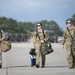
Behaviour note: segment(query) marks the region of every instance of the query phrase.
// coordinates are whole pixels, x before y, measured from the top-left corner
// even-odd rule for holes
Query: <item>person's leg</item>
[[[73,57],[74,67],[75,65],[75,50],[73,50]]]
[[[0,69],[2,66],[2,55],[1,46],[0,49]]]
[[[43,57],[40,59],[42,59],[41,63],[42,67],[41,65],[42,68],[45,67],[45,63],[46,57],[45,55],[40,56]]]
[[[39,68],[40,66],[40,47],[37,47],[36,50],[36,67]]]
[[[71,49],[71,45],[67,44],[66,46],[67,54],[67,59],[69,66],[70,70],[72,68],[74,68],[73,58],[73,54]]]

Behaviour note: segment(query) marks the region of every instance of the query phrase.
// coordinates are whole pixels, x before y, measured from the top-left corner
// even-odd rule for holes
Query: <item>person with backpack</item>
[[[36,50],[36,65],[35,65],[38,69],[40,66],[40,60],[41,62],[41,67],[44,68],[45,66],[45,64],[46,56],[42,54],[41,48],[41,44],[42,44],[47,41],[48,41],[49,37],[46,29],[45,31],[42,27],[42,23],[38,23],[40,24],[37,24],[37,29],[38,30],[34,31],[33,41],[33,45]],[[40,58],[41,56],[41,60]]]
[[[69,65],[69,69],[73,69],[75,66],[75,44],[74,46],[75,40],[75,29],[72,25],[73,22],[72,19],[67,19],[66,22],[67,27],[64,31],[63,35],[62,46],[64,49],[64,44],[66,44],[67,57],[68,65],[69,63],[68,67]]]
[[[2,54],[1,45],[1,41],[5,39],[5,35],[3,30],[0,30],[0,69],[2,66]]]

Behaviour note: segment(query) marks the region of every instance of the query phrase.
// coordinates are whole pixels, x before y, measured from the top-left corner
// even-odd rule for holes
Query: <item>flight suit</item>
[[[69,63],[69,68],[74,67],[75,59],[75,53],[73,49],[72,48],[72,40],[71,36],[72,34],[72,37],[75,37],[75,30],[72,26],[71,29],[70,28],[68,32],[67,27],[64,31],[63,36],[62,45],[66,44],[67,57],[68,65]],[[69,32],[70,30],[70,33]],[[71,33],[71,35],[70,34]]]
[[[5,39],[5,35],[2,29],[0,32],[0,69],[2,66],[2,56],[1,45],[1,41]]]
[[[39,37],[35,35],[37,34],[36,30],[34,33],[33,41],[33,44],[36,49],[36,64],[40,66],[40,55],[41,57],[41,64],[43,68],[45,65],[45,61],[46,59],[45,55],[42,54],[41,49],[41,41],[44,40],[42,41],[47,41],[49,37],[48,38],[48,34],[46,30],[44,30],[44,36],[42,30],[38,30]],[[45,39],[44,37],[45,34]],[[40,36],[40,40],[39,38]]]

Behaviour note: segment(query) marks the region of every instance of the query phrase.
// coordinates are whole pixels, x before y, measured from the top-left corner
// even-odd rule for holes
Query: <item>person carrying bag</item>
[[[42,23],[38,23],[40,24],[37,24],[37,29],[38,30],[34,31],[33,41],[33,45],[36,50],[36,65],[35,65],[38,69],[40,66],[41,65],[41,69],[42,68],[46,67],[45,66],[46,55],[50,53],[48,52],[47,54],[46,51],[43,50],[48,50],[46,49],[45,45],[46,46],[47,46],[46,43],[48,41],[49,37],[47,30],[43,30],[42,27]],[[41,64],[40,65],[40,61],[41,61]],[[43,49],[44,47],[45,47],[45,49]],[[49,47],[50,47],[49,45],[48,49]],[[41,56],[41,60],[40,59]],[[50,45],[51,45],[51,44],[50,43]]]
[[[6,38],[6,34],[5,37],[1,42],[1,48],[2,52],[6,52],[10,50],[11,48],[11,40],[10,42],[9,38],[10,37]],[[1,35],[2,37],[2,34]]]
[[[52,49],[52,45],[51,45],[50,41],[46,40],[48,41],[44,41],[44,43],[41,43],[41,51],[43,55],[46,55],[51,53],[55,51]],[[40,35],[39,37],[38,31],[36,31],[37,35],[35,36],[39,38],[40,41]],[[45,39],[44,31],[42,28],[43,35]]]

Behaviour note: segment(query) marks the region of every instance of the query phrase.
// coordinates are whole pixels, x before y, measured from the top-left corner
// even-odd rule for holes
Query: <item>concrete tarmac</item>
[[[62,48],[62,47],[61,43],[52,43],[52,46],[54,50],[54,52],[46,56],[46,63],[45,68],[37,68],[34,66],[35,67],[31,67],[30,63],[30,59],[29,50],[33,47],[32,43],[12,43],[12,48],[9,52],[3,53],[2,58],[3,56],[3,62],[2,66],[3,66],[0,70],[0,75],[75,75],[75,67],[74,69],[70,69],[68,68],[67,57],[66,50]]]

